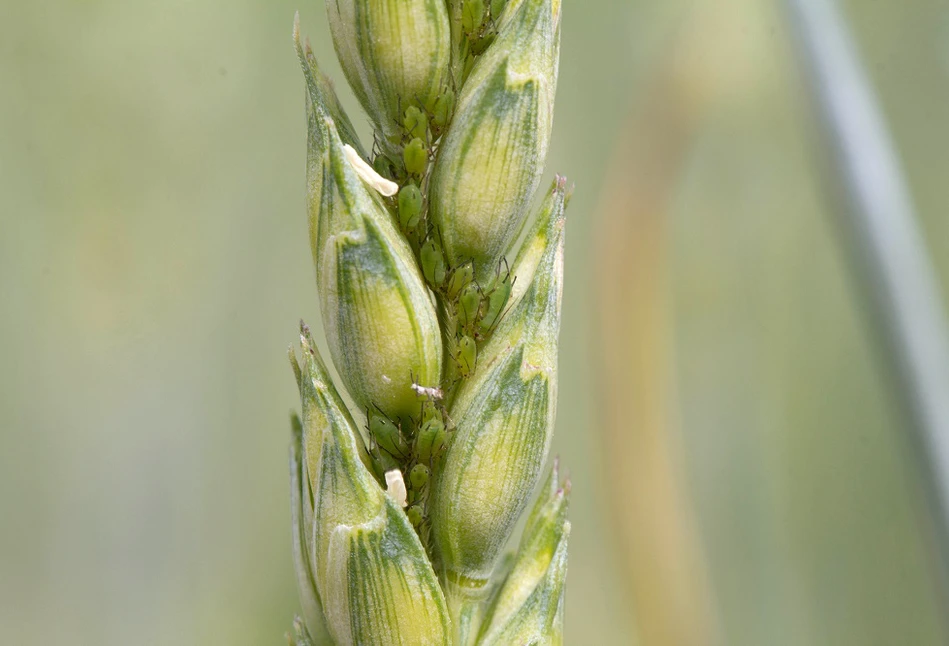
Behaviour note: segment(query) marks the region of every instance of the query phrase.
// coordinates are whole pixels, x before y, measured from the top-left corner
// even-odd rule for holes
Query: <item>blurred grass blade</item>
[[[928,496],[937,550],[942,560],[943,586],[949,584],[949,377],[949,340],[937,283],[885,123],[840,14],[831,0],[787,0],[797,47],[823,136],[821,140],[829,163],[823,171],[838,200],[839,224],[848,252],[851,269],[872,316],[886,368],[906,416],[908,430]]]

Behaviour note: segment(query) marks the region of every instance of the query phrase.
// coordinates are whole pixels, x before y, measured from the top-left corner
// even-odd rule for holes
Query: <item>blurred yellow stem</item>
[[[632,116],[617,148],[602,200],[597,257],[600,340],[600,410],[608,483],[606,490],[614,496],[609,505],[625,556],[635,619],[641,643],[650,646],[705,646],[719,642],[712,599],[686,475],[677,417],[673,369],[673,344],[667,296],[667,216],[678,173],[706,93],[701,83],[672,63],[658,69],[644,103]]]

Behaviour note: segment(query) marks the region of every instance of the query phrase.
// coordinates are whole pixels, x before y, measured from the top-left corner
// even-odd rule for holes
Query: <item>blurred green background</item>
[[[289,545],[287,473],[288,414],[298,399],[284,354],[300,319],[319,322],[305,225],[303,87],[289,34],[296,8],[320,61],[339,80],[321,2],[38,0],[0,3],[0,510],[0,643],[277,644],[297,608]],[[707,563],[720,644],[939,644],[946,640],[912,463],[897,439],[902,429],[848,278],[814,169],[806,104],[780,7],[763,0],[684,1],[588,0],[565,3],[559,98],[549,171],[564,173],[578,184],[569,217],[560,411],[555,448],[570,471],[575,489],[565,642],[570,645],[635,643],[643,621],[631,601],[614,530],[624,496],[604,475],[597,375],[596,234],[627,214],[600,208],[608,177],[623,178],[623,159],[613,148],[671,58],[697,71],[692,80],[703,98],[670,187],[667,238],[683,480],[696,511],[696,542]],[[941,0],[851,1],[844,3],[898,145],[933,257],[949,297],[949,6]]]

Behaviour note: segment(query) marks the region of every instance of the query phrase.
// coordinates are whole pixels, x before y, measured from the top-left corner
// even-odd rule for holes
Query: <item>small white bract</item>
[[[407,506],[407,492],[405,483],[401,471],[397,469],[394,469],[385,473],[385,478],[387,486],[387,493],[399,506],[403,508]]]
[[[384,196],[389,197],[393,196],[398,192],[399,188],[398,184],[387,179],[378,174],[359,154],[353,147],[348,144],[344,144],[343,149],[347,159],[358,175],[364,181],[375,190]]]

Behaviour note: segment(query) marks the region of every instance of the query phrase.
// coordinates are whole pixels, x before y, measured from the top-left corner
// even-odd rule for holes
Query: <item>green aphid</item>
[[[496,20],[507,3],[507,0],[491,0],[490,6],[490,10],[492,18]]]
[[[412,505],[406,510],[406,514],[410,523],[417,528],[424,521],[424,515],[420,505]]]
[[[403,158],[406,170],[409,173],[418,176],[424,175],[428,162],[428,154],[424,142],[421,138],[416,137],[406,146],[403,152]]]
[[[409,475],[409,479],[413,489],[419,491],[423,489],[428,484],[430,475],[430,469],[425,465],[420,463],[413,467]]]
[[[484,315],[479,324],[482,332],[486,333],[491,331],[495,327],[507,304],[510,297],[513,285],[512,281],[507,277],[498,281],[487,296],[486,300],[487,304]]]
[[[447,434],[444,423],[439,418],[433,418],[422,425],[416,438],[415,447],[416,456],[419,462],[427,463],[440,454],[447,441]]]
[[[414,230],[418,224],[421,212],[423,198],[419,188],[413,183],[409,183],[402,187],[398,195],[398,205],[400,225],[404,231],[409,232]]]
[[[409,447],[402,435],[398,426],[384,415],[373,412],[370,416],[369,426],[371,435],[383,452],[388,453],[390,456],[402,459],[408,458],[409,452]]]
[[[480,55],[496,40],[496,34],[492,32],[486,34],[472,43],[471,52],[476,55]]]
[[[423,405],[422,412],[422,424],[434,419],[438,419],[439,423],[443,421],[441,412],[435,404],[431,402],[428,402]]]
[[[387,452],[382,450],[377,445],[370,453],[371,462],[373,474],[379,482],[385,482],[385,473],[394,469],[399,468],[399,463],[394,457]]]
[[[482,290],[475,282],[471,282],[462,290],[459,299],[459,310],[460,322],[462,326],[469,326],[476,322],[480,313],[483,296]]]
[[[438,288],[444,283],[446,271],[446,265],[443,252],[439,243],[435,240],[434,236],[429,236],[421,248],[420,253],[420,258],[424,276],[427,282],[434,287]]]
[[[462,10],[462,26],[465,32],[470,35],[475,33],[479,30],[484,20],[485,8],[483,0],[464,0]]]
[[[455,268],[452,272],[446,289],[448,298],[453,300],[459,295],[463,288],[470,284],[474,278],[474,270],[471,263],[467,263]]]
[[[458,350],[457,361],[460,373],[462,377],[467,378],[475,370],[477,355],[477,348],[475,340],[470,335],[463,335],[458,342]]]
[[[394,170],[391,161],[384,155],[378,155],[373,162],[373,167],[379,175],[385,178],[390,179],[394,177]]]
[[[436,99],[433,110],[433,121],[434,125],[440,128],[446,127],[450,121],[454,107],[455,99],[455,94],[451,89],[447,89]]]
[[[428,119],[426,114],[416,106],[409,106],[405,111],[403,123],[404,128],[412,137],[424,140],[426,137],[428,126]]]
[[[375,454],[370,454],[370,465],[373,476],[380,482],[384,482],[384,474],[386,470],[382,464],[380,459]]]

